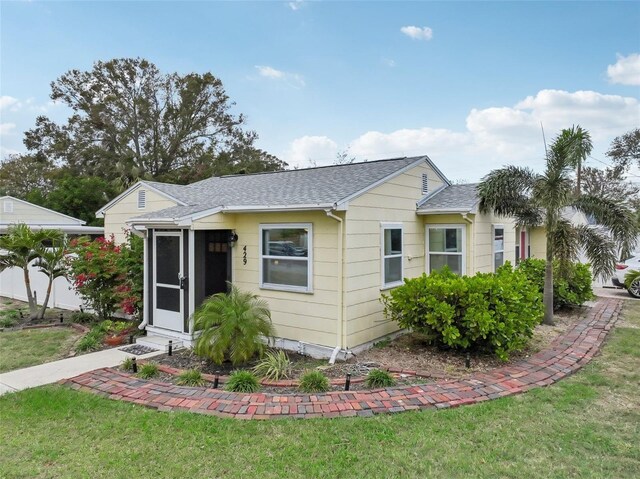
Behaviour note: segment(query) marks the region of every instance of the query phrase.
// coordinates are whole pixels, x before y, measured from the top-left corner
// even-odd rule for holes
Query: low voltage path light
[[[349,391],[350,387],[351,379],[351,373],[347,373],[346,376],[345,384],[344,389],[345,391]]]
[[[129,336],[129,344],[134,344],[134,336],[135,335],[131,334]]]
[[[63,313],[61,312],[59,316],[59,322],[62,323],[63,323]]]
[[[217,373],[214,377],[213,385],[213,389],[217,389],[219,385],[219,376]]]
[[[137,373],[138,372],[138,368],[136,359],[134,356],[132,359],[132,369],[133,373]]]
[[[466,353],[465,362],[465,366],[467,369],[470,368],[470,353],[468,352]]]
[[[168,356],[172,356],[173,348],[172,340],[169,340],[168,343]]]

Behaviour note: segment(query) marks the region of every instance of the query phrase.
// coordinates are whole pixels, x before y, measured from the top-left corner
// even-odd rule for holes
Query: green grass
[[[0,397],[0,478],[128,478],[177,477],[346,478],[429,477],[464,478],[636,478],[640,464],[640,301],[633,304],[624,325],[614,330],[603,354],[579,373],[551,387],[537,389],[526,394],[457,409],[385,415],[369,419],[355,418],[330,420],[238,421],[186,413],[163,413],[54,385]]]
[[[78,333],[72,329],[62,328],[44,328],[0,333],[0,373],[52,361],[64,357],[69,351],[72,343],[78,337]]]

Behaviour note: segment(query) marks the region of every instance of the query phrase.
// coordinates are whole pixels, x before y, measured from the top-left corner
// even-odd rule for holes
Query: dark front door
[[[205,231],[205,238],[204,269],[205,274],[204,289],[205,296],[227,291],[227,283],[230,279],[229,273],[230,269],[230,250],[229,237],[232,231],[226,230],[218,230],[214,231]]]

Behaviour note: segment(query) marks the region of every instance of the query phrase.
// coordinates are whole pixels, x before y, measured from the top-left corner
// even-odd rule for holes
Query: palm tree
[[[261,339],[273,337],[275,333],[271,321],[270,312],[266,301],[259,299],[257,295],[247,292],[241,292],[235,285],[230,285],[230,292],[216,294],[207,299],[194,314],[195,329],[200,330],[201,334],[196,341],[194,351],[199,355],[207,357],[217,364],[221,364],[225,360],[229,360],[234,364],[239,364],[250,360],[257,352],[261,357],[267,346]]]
[[[34,264],[44,274],[49,278],[46,293],[38,318],[43,319],[47,308],[54,280],[59,277],[64,277],[67,272],[65,261],[65,257],[68,247],[68,241],[66,236],[62,235],[59,240],[53,243],[51,247],[46,247],[42,245],[36,250],[39,255]]]
[[[517,225],[523,227],[545,226],[546,235],[546,259],[544,293],[545,312],[543,322],[547,324],[553,324],[553,259],[559,260],[558,274],[563,275],[569,263],[577,260],[579,251],[583,249],[591,264],[594,275],[603,278],[610,277],[613,273],[618,249],[623,256],[634,247],[638,231],[633,212],[625,204],[594,195],[577,195],[572,171],[583,161],[591,147],[589,133],[579,127],[563,130],[554,140],[546,154],[546,169],[541,175],[528,168],[509,166],[495,170],[485,176],[478,186],[481,213],[493,212],[498,215],[515,217]],[[574,225],[562,217],[562,212],[567,208],[574,208],[593,218],[601,227]]]
[[[8,268],[16,267],[22,269],[27,295],[30,313],[30,319],[38,319],[38,309],[35,297],[31,289],[31,281],[29,273],[29,266],[32,261],[40,257],[43,244],[49,241],[58,241],[62,236],[61,231],[48,229],[33,230],[24,224],[19,224],[9,227],[6,235],[0,237],[0,272]]]

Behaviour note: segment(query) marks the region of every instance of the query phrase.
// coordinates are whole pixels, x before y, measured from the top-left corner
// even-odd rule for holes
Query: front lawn
[[[48,362],[63,358],[69,353],[73,344],[80,335],[76,330],[69,328],[57,328],[29,329],[14,331],[6,331],[0,332],[0,373]]]
[[[89,477],[94,478],[210,477],[267,478],[382,478],[401,477],[492,478],[496,477],[539,478],[633,478],[640,469],[640,302],[628,302],[625,321],[618,326],[605,346],[604,353],[573,377],[547,388],[537,389],[525,394],[452,410],[406,413],[365,418],[272,421],[268,422],[228,420],[188,413],[162,413],[54,385],[0,397],[0,476],[15,478]]]

